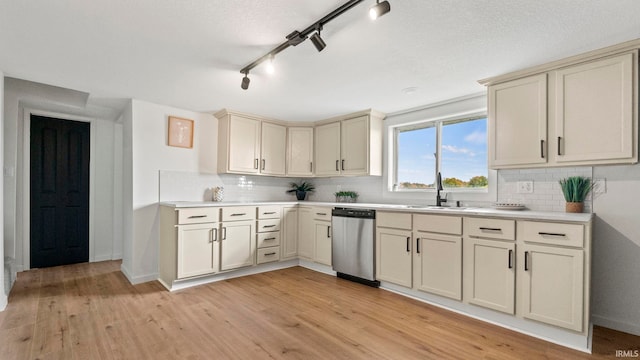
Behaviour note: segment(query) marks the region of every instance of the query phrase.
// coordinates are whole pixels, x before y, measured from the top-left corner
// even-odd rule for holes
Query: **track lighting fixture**
[[[374,20],[390,11],[390,5],[388,1],[385,1],[381,2],[378,0],[376,0],[376,5],[372,6],[370,9],[369,13],[370,17]]]
[[[245,76],[243,78],[241,83],[241,87],[243,90],[247,90],[249,86],[250,82],[250,80],[248,77],[248,71],[244,72]]]
[[[241,85],[241,89],[247,90],[249,86],[250,80],[248,76],[249,71],[265,61],[269,61],[267,72],[273,73],[273,60],[276,55],[290,46],[296,46],[304,41],[315,31],[310,37],[311,41],[319,53],[327,46],[320,34],[323,26],[329,22],[352,8],[364,0],[350,0],[342,5],[302,31],[295,30],[285,37],[288,39],[269,52],[243,68],[239,71],[244,75]],[[375,19],[389,12],[390,10],[390,5],[388,1],[384,1],[376,0],[376,4],[369,11],[370,16]]]
[[[316,33],[313,34],[310,38],[311,41],[317,50],[319,52],[320,52],[326,47],[326,43],[323,40],[320,35],[321,28],[318,28]]]
[[[267,63],[266,71],[270,74],[274,74],[275,70],[274,63],[274,58],[273,54],[271,54]]]

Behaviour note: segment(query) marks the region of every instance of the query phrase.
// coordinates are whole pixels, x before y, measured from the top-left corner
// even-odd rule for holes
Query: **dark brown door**
[[[89,249],[89,123],[57,119],[41,116],[31,115],[30,172],[30,262],[31,268],[47,267],[88,261]]]

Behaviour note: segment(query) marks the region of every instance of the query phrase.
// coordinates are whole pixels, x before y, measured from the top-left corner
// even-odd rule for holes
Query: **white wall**
[[[161,170],[208,173],[215,173],[217,154],[217,120],[212,115],[183,110],[132,99],[131,115],[124,118],[124,175],[124,195],[132,194],[131,203],[125,198],[125,208],[130,206],[132,210],[132,223],[125,218],[124,248],[122,270],[133,284],[156,279],[158,272],[158,254],[159,226],[158,222],[159,176]],[[192,149],[167,146],[167,122],[170,115],[195,120],[194,137],[194,145]],[[131,157],[131,165],[127,164]],[[125,209],[125,216],[129,210]]]
[[[4,237],[4,247],[5,255],[15,260],[13,265],[18,272],[28,267],[28,253],[23,249],[29,240],[26,222],[28,218],[28,206],[26,194],[28,181],[24,178],[24,118],[25,106],[41,114],[70,119],[87,121],[91,123],[92,170],[91,179],[91,232],[90,261],[97,261],[120,258],[121,250],[116,251],[115,247],[122,248],[116,244],[122,240],[114,231],[116,221],[114,215],[114,174],[121,174],[121,170],[116,168],[115,156],[116,152],[114,140],[122,128],[115,125],[113,121],[92,117],[83,116],[82,99],[79,92],[46,85],[27,82],[17,79],[10,79],[5,85],[4,102],[9,105],[4,108],[3,136],[4,166],[7,170],[3,190],[5,199],[3,203]]]
[[[3,265],[3,269],[0,273],[0,283],[3,284],[2,289],[0,292],[0,311],[4,310],[7,304],[7,295],[9,295],[5,293],[5,278],[4,280],[5,273],[4,268],[5,260],[4,247],[0,247],[0,258]],[[4,123],[4,110],[3,106],[4,102],[4,75],[2,71],[0,71],[0,123]],[[0,125],[0,152],[2,152],[3,146],[2,147],[3,137],[3,129]],[[4,198],[2,193],[0,193],[0,204],[4,204]],[[3,224],[4,223],[0,222],[0,233],[3,233]],[[3,178],[0,178],[0,186],[3,186]],[[4,215],[3,214],[3,210],[4,209],[0,208],[0,216]],[[1,155],[0,159],[2,159]]]

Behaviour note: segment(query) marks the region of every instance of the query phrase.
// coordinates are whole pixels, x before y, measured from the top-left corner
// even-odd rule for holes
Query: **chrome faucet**
[[[443,191],[442,178],[441,174],[439,171],[437,175],[436,187],[437,191],[436,202],[436,206],[442,206],[442,203],[448,202],[447,201],[446,197],[443,199],[440,194],[441,191]]]

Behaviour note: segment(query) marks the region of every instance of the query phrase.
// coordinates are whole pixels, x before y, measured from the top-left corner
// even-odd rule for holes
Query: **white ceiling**
[[[211,112],[226,108],[287,120],[315,120],[369,108],[389,113],[484,91],[478,80],[640,37],[640,0],[390,0],[391,12],[374,22],[365,15],[373,0],[365,1],[325,26],[322,36],[328,46],[319,54],[309,40],[276,56],[276,74],[269,77],[261,66],[252,71],[250,90],[242,91],[240,69],[284,41],[292,30],[302,30],[347,0],[226,0],[0,0],[0,70],[7,76],[88,92],[91,101],[101,104],[122,104],[111,99],[133,98],[196,111]],[[406,94],[401,89],[418,87],[414,94]]]

